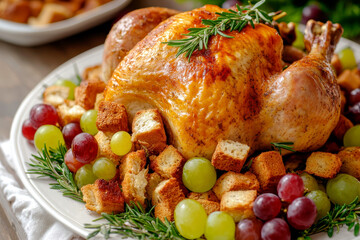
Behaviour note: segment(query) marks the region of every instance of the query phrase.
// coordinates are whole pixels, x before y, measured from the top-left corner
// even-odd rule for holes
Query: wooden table
[[[113,20],[92,29],[56,42],[36,47],[21,47],[0,41],[0,100],[1,104],[0,119],[0,142],[9,139],[10,129],[13,117],[19,105],[31,89],[49,73],[58,66],[68,60],[85,51],[103,43],[113,23]],[[2,192],[0,192],[0,201],[2,208],[0,207],[0,240],[17,239],[26,239],[24,231],[16,220],[11,211],[9,204],[5,199]],[[179,6],[173,2],[166,0],[157,1],[153,0],[135,0],[128,8],[129,10],[148,6],[160,6],[173,7],[182,10],[192,8],[191,4]],[[4,157],[0,154],[0,160],[3,162]],[[9,171],[13,172],[7,165],[6,167]]]

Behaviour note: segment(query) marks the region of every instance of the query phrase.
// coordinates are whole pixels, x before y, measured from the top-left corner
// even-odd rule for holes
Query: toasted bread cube
[[[219,202],[219,200],[218,198],[212,190],[209,191],[204,193],[201,193],[191,192],[187,195],[187,199],[188,198],[196,200],[206,200],[215,202]]]
[[[85,203],[85,207],[90,210],[99,213],[106,212],[104,213],[123,212],[124,210],[124,198],[121,190],[119,186],[116,182],[103,180],[104,179],[97,179],[94,184],[89,184],[82,187],[81,190],[83,194],[83,200],[86,204]]]
[[[57,110],[59,118],[59,124],[62,126],[64,126],[69,123],[79,123],[81,117],[86,111],[85,109],[78,105],[77,104],[76,106],[74,101],[65,101],[65,103],[58,106]]]
[[[121,156],[119,156],[113,153],[110,146],[111,138],[113,134],[105,133],[101,131],[100,131],[94,136],[98,143],[98,155],[101,156],[106,157],[112,161],[115,165],[119,165],[121,158]]]
[[[342,65],[339,57],[338,54],[333,54],[331,61],[331,65],[334,69],[336,73],[337,76],[341,73],[342,69]]]
[[[37,18],[33,17],[29,18],[28,23],[32,25],[36,25],[41,26],[60,21],[70,18],[75,14],[66,7],[56,3],[45,3],[40,13]]]
[[[101,93],[96,94],[96,98],[95,102],[94,107],[95,110],[99,111],[99,106],[102,101],[104,101],[104,94],[103,92]]]
[[[65,103],[65,99],[67,99],[69,95],[69,88],[64,86],[53,85],[46,88],[43,94],[43,99],[44,103],[52,105],[55,107],[57,107],[60,105]]]
[[[148,175],[148,183],[146,187],[147,197],[150,201],[151,200],[154,192],[156,188],[164,179],[157,173],[155,172]]]
[[[119,170],[119,177],[121,182],[123,180],[126,173],[138,174],[141,170],[145,168],[146,162],[146,158],[145,151],[143,150],[137,150],[139,151],[129,153],[124,156],[121,162]]]
[[[338,122],[332,133],[336,138],[337,140],[342,141],[345,134],[347,130],[354,126],[352,122],[347,118],[343,115],[341,114]]]
[[[104,82],[99,80],[100,81],[82,81],[79,87],[76,87],[74,92],[75,98],[75,102],[82,107],[87,110],[94,108],[94,106],[97,94],[103,92],[105,88],[105,84]]]
[[[349,92],[355,89],[360,87],[360,76],[357,72],[357,70],[356,68],[352,70],[347,69],[342,72],[338,77],[337,79],[337,83],[344,89],[345,89]]]
[[[102,73],[101,66],[102,65],[94,65],[96,66],[87,67],[83,72],[82,77],[82,81],[102,81],[101,76],[101,71]]]
[[[156,188],[153,194],[152,198],[152,202],[155,207],[155,216],[159,218],[160,220],[164,221],[166,217],[170,221],[174,221],[174,211],[177,204],[185,198],[185,196],[180,186],[179,182],[176,178],[172,178],[167,180],[162,181]]]
[[[124,105],[118,103],[106,101],[102,101],[99,106],[99,109],[97,117],[96,123],[98,130],[106,132],[110,132],[115,133],[119,131],[124,131],[128,132],[129,131],[128,124],[128,118],[126,110]]]
[[[338,155],[340,158],[342,162],[342,166],[341,167],[340,172],[349,174],[350,175],[360,180],[360,147],[348,147],[338,153]]]
[[[248,156],[250,150],[250,146],[235,141],[227,140],[220,140],[217,145],[214,153],[211,160],[212,165],[217,169],[222,170],[229,171],[240,172]]]
[[[244,190],[256,190],[258,191],[260,187],[259,182],[254,174],[247,172],[244,174],[232,172],[228,172],[224,174],[216,181],[216,182],[212,190],[213,190],[217,197],[221,200],[224,193],[231,191]]]
[[[174,177],[178,179],[179,180],[181,180],[182,176],[182,170],[184,165],[186,161],[184,157],[182,155],[176,148],[171,145],[170,145],[165,148],[165,150],[161,152],[159,156],[158,156],[152,161],[151,162],[151,167],[154,171],[158,173],[164,178],[170,178]]]
[[[166,136],[164,127],[162,119],[160,114],[157,109],[149,109],[147,110],[143,110],[136,113],[133,120],[132,127],[132,141],[137,143],[146,149],[151,154],[157,155],[165,149],[166,145]]]
[[[146,192],[148,169],[142,169],[139,173],[135,174],[127,172],[124,176],[124,178],[121,185],[122,185],[122,189],[124,198],[126,203],[130,204],[132,202],[138,202],[144,207],[146,207],[145,202],[146,196]]]
[[[238,222],[243,219],[255,217],[254,215],[253,208],[253,204],[257,196],[257,191],[255,190],[240,190],[238,191],[234,191],[226,192],[223,196],[220,203],[220,211],[222,211],[226,212],[232,216],[235,222]]]
[[[30,5],[28,1],[2,1],[4,0],[0,1],[0,18],[15,22],[22,23],[27,23],[28,19],[31,15],[31,10]]]
[[[197,201],[202,205],[205,210],[205,211],[207,214],[207,215],[211,214],[211,213],[216,211],[220,211],[220,204],[219,202],[211,201],[203,199],[198,199],[195,201]]]
[[[257,156],[253,161],[251,166],[251,170],[256,176],[260,184],[261,190],[265,192],[270,191],[275,191],[277,184],[282,176],[286,174],[284,164],[282,160],[282,157],[279,152],[275,151],[267,151],[269,152],[264,152]]]
[[[335,154],[324,152],[313,152],[307,159],[306,163],[306,167],[305,171],[310,174],[323,178],[325,178],[329,179],[335,177],[335,176],[340,170],[342,163],[340,158]]]

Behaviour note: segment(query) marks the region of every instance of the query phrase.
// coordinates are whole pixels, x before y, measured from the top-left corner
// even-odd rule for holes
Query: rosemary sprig
[[[85,228],[94,229],[94,231],[88,235],[87,239],[92,238],[101,233],[105,239],[109,238],[111,234],[116,234],[123,237],[131,237],[139,239],[153,239],[164,240],[168,239],[177,240],[186,240],[178,232],[173,222],[169,222],[166,218],[164,223],[159,218],[155,218],[153,212],[154,206],[147,213],[140,204],[131,203],[131,205],[125,204],[125,212],[118,214],[110,214],[102,213],[102,217],[93,221],[105,219],[108,223],[98,224],[85,224]]]
[[[359,231],[360,225],[359,226],[360,206],[360,202],[357,196],[352,203],[348,204],[341,205],[335,204],[334,206],[327,215],[322,218],[308,229],[304,230],[305,231],[300,232],[300,236],[307,240],[311,239],[310,235],[322,232],[327,232],[328,236],[332,237],[334,233],[334,228],[336,228],[338,232],[340,228],[343,225],[349,226],[348,227],[349,232],[354,227],[354,235],[357,236],[359,235]]]
[[[66,165],[64,161],[64,157],[67,150],[65,146],[60,144],[58,148],[54,149],[50,148],[48,152],[46,145],[42,151],[38,153],[38,156],[32,155],[31,163],[29,163],[30,169],[26,172],[29,174],[36,174],[40,177],[50,177],[58,183],[50,183],[52,189],[60,190],[63,194],[63,195],[79,202],[83,202],[82,197],[82,193],[75,183],[74,179],[72,174]]]
[[[289,151],[296,152],[293,148],[294,143],[292,142],[282,142],[274,143],[276,142],[271,142],[271,144],[273,148],[278,150],[281,155],[281,149],[284,149]]]
[[[190,62],[191,56],[195,50],[207,49],[210,36],[219,35],[228,38],[234,38],[224,33],[226,30],[235,31],[241,31],[248,23],[255,29],[255,23],[260,23],[260,21],[271,24],[273,17],[276,13],[269,13],[269,14],[262,10],[258,9],[261,5],[265,3],[265,0],[261,0],[254,5],[253,6],[249,0],[249,6],[242,6],[236,5],[237,11],[230,9],[229,8],[229,12],[217,12],[218,18],[214,20],[206,19],[202,19],[202,24],[208,26],[201,28],[189,28],[189,33],[182,35],[190,37],[176,40],[171,40],[167,42],[163,42],[170,46],[179,47],[176,57],[184,53]]]

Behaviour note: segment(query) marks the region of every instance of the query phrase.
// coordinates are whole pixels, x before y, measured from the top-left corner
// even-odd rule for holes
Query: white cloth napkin
[[[54,240],[79,240],[83,239],[57,221],[42,208],[32,197],[27,190],[21,187],[22,186],[13,175],[8,172],[0,160],[0,188],[11,207],[16,217],[26,233],[28,240],[45,240],[49,239]],[[13,159],[9,140],[1,143],[0,146],[5,156],[5,160],[11,168],[14,168],[13,163]]]

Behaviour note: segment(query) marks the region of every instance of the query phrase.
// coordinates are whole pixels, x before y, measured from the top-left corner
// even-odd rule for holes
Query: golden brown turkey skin
[[[225,10],[208,4],[205,7],[171,17],[152,31],[129,52],[116,69],[107,87],[105,98],[109,101],[116,101],[125,105],[131,118],[137,111],[146,108],[158,108],[162,115],[169,135],[169,142],[179,149],[185,157],[202,156],[210,158],[219,139],[227,139],[236,140],[251,146],[252,150],[268,149],[273,141],[294,141],[296,150],[307,150],[315,144],[311,140],[301,141],[304,131],[291,130],[299,125],[298,116],[292,110],[302,103],[312,102],[306,94],[297,93],[298,88],[311,87],[318,89],[309,93],[320,91],[319,97],[326,97],[323,101],[329,102],[326,92],[333,81],[332,69],[326,67],[322,68],[326,73],[317,71],[318,67],[312,63],[308,66],[300,63],[298,67],[294,66],[283,72],[281,58],[283,46],[282,40],[275,29],[259,23],[254,29],[247,25],[241,32],[227,32],[235,38],[226,38],[218,35],[210,38],[208,50],[194,52],[190,61],[183,55],[175,57],[178,49],[163,43],[170,40],[185,38],[182,34],[192,27],[203,27],[200,19],[216,19],[216,13]],[[337,106],[328,108],[329,114],[318,114],[320,118],[319,123],[307,123],[306,132],[323,126],[324,118],[330,123],[326,125],[326,134],[321,133],[323,138],[328,137],[337,120],[330,120],[329,116],[338,117],[339,112]],[[296,80],[298,69],[307,72],[307,68],[315,69],[314,74],[322,74],[331,81],[318,88],[318,83],[311,84],[311,81],[320,81],[317,77],[310,78],[303,83]],[[312,114],[311,107],[305,106],[304,110],[306,115]],[[288,88],[287,84],[294,88],[291,93],[281,93]],[[337,87],[333,97],[340,101]],[[320,139],[322,145],[327,139]],[[291,80],[282,80],[288,78],[287,73]],[[325,61],[321,57],[320,62]],[[291,134],[285,133],[289,130]]]

